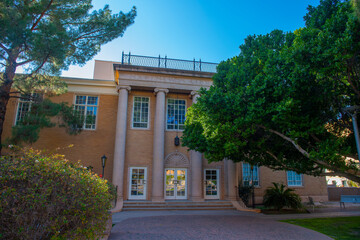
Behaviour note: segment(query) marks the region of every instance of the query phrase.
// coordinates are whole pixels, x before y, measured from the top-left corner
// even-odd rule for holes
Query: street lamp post
[[[357,122],[357,114],[360,109],[360,107],[358,106],[350,106],[342,109],[347,112],[347,113],[351,115],[353,124],[354,133],[356,144],[357,151],[358,155],[359,163],[360,161],[360,145],[359,132]]]
[[[102,178],[104,178],[104,170],[106,163],[107,158],[106,155],[104,155],[101,157],[102,169]]]

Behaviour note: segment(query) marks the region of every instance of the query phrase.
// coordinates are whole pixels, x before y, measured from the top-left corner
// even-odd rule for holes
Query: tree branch
[[[306,151],[299,145],[293,140],[292,139],[277,131],[270,129],[269,129],[262,125],[258,125],[259,127],[264,129],[265,130],[275,134],[279,136],[285,140],[289,142],[304,156],[310,159],[310,154]],[[314,163],[318,164],[326,168],[330,169],[334,169],[334,167],[323,161],[317,159],[313,159]]]
[[[31,62],[34,60],[28,60],[15,64],[18,66],[20,66]]]
[[[2,43],[0,43],[0,47],[9,55],[10,55],[10,50],[5,47]]]
[[[258,125],[259,127],[264,129],[265,130],[275,134],[279,136],[289,142],[292,143],[293,146],[303,155],[308,158],[310,158],[310,154],[302,148],[301,147],[301,146],[296,143],[295,142],[295,141],[281,133],[277,131],[270,129],[269,129],[262,125]]]
[[[33,31],[43,17],[44,15],[49,9],[53,2],[53,0],[50,0],[49,4],[47,6],[44,10],[40,15],[38,19],[37,19],[33,25],[30,30]]]

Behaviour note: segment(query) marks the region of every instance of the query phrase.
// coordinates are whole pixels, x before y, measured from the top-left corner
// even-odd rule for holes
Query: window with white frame
[[[77,95],[75,101],[75,109],[80,116],[84,118],[84,122],[83,126],[79,126],[85,129],[94,129],[96,128],[96,124],[98,105],[98,96],[93,96]]]
[[[132,127],[135,128],[148,128],[149,118],[149,106],[150,98],[148,97],[141,97],[135,96],[134,99],[133,106],[133,110]]]
[[[167,130],[183,130],[184,128],[186,109],[186,101],[181,99],[167,99]]]
[[[299,174],[294,171],[287,171],[287,180],[288,186],[302,186],[303,184],[302,178],[302,174]]]
[[[249,186],[253,185],[255,186],[259,186],[259,170],[258,165],[253,165],[253,169],[251,171],[251,165],[248,163],[243,163],[242,166],[242,177],[243,185],[245,186]]]
[[[26,95],[22,94],[19,99],[17,108],[17,112],[16,116],[15,125],[17,125],[23,121],[26,115],[30,112],[32,104],[38,99],[41,99],[42,97],[43,96],[39,93],[31,93],[33,94]]]

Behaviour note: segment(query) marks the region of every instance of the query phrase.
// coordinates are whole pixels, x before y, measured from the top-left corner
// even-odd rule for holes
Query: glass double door
[[[165,169],[165,199],[187,199],[187,169],[182,169],[169,168]]]

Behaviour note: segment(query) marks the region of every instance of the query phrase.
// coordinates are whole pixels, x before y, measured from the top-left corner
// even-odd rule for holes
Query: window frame
[[[303,174],[299,174],[294,171],[286,171],[287,186],[288,185],[290,187],[303,187],[304,185],[303,178]],[[296,175],[299,175],[301,178],[301,184],[299,185],[295,183],[299,181],[295,179]],[[289,175],[290,173],[295,175],[292,176],[294,176],[294,180],[293,181],[289,181]],[[293,184],[290,182],[294,182],[294,184]]]
[[[184,129],[168,129],[168,104],[169,106],[168,101],[171,100],[181,100],[185,101],[185,111],[184,116],[186,121],[187,104],[187,100],[186,99],[174,98],[167,98],[166,101],[166,117],[165,121],[166,127],[166,131],[184,131]],[[185,125],[185,121],[183,125],[184,127]],[[179,123],[178,125],[180,125]]]
[[[73,106],[74,104],[74,111],[76,106],[85,106],[85,112],[84,110],[85,119],[83,120],[86,120],[86,107],[89,106],[97,107],[96,113],[95,124],[94,122],[95,127],[93,128],[85,128],[86,123],[84,122],[82,127],[80,128],[83,130],[88,130],[93,131],[97,130],[98,114],[100,100],[100,96],[99,95],[95,95],[89,94],[83,93],[85,94],[75,94],[74,97]],[[86,103],[84,104],[76,104],[76,100],[77,96],[85,96],[86,98]],[[88,105],[87,102],[89,96],[92,97],[97,97],[97,105]]]
[[[244,173],[244,165],[249,165],[249,172],[251,177],[251,164],[246,162],[242,162],[242,184],[245,186],[250,186],[250,180],[248,180],[248,185],[245,185],[244,176],[245,176]],[[257,171],[257,184],[254,184],[254,187],[260,187],[260,168],[258,164],[253,166],[256,167]],[[255,169],[254,167],[253,172]]]
[[[14,126],[18,125],[18,121],[17,120],[19,112],[19,107],[21,103],[29,103],[29,107],[27,112],[30,112],[31,111],[31,107],[34,102],[33,100],[27,100],[25,101],[21,100],[21,95],[23,94],[20,94],[16,105],[16,110],[15,117],[13,125]],[[35,95],[33,94],[39,94],[39,97],[43,98],[44,97],[42,93],[33,92],[29,95],[32,97]]]
[[[151,104],[150,106],[151,98],[148,96],[133,96],[133,102],[131,120],[131,129],[138,130],[149,130],[150,128],[150,124]],[[147,126],[146,128],[142,127],[134,127],[134,123],[135,105],[135,99],[136,97],[147,98],[149,99],[148,104],[148,111],[147,122]]]

